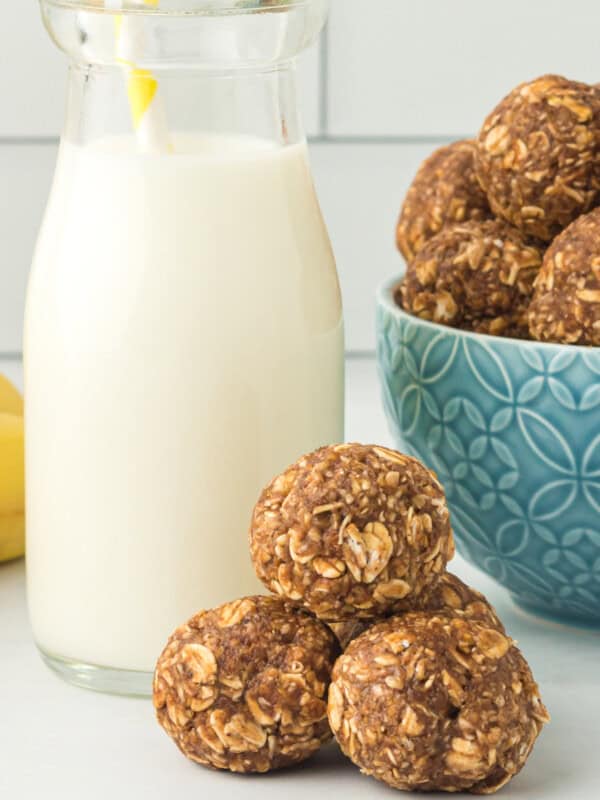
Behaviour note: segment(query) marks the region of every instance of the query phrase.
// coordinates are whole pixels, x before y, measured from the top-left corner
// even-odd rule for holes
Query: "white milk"
[[[315,195],[304,145],[278,149],[256,139],[177,139],[176,155],[137,155],[134,140],[119,139],[84,148],[63,143],[54,186],[33,266],[26,317],[27,543],[29,606],[36,642],[49,653],[87,663],[150,672],[170,632],[196,611],[262,589],[254,576],[246,543],[252,508],[264,483],[304,452],[343,439],[343,334],[341,304],[334,259]]]

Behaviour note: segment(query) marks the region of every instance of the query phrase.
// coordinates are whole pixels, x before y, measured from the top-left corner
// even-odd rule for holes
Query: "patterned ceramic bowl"
[[[393,289],[398,279],[379,289],[377,323],[379,368],[387,417],[399,447],[433,468],[446,488],[459,551],[507,588],[521,607],[555,619],[600,626],[600,349],[512,340],[474,334],[426,322],[405,313],[394,302]]]

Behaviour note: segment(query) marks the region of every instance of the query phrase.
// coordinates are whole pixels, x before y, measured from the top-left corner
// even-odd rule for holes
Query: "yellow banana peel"
[[[23,556],[25,551],[25,518],[24,513],[10,515],[0,516],[0,562],[8,561]]]
[[[20,393],[6,377],[0,374],[0,413],[14,414],[18,416],[23,416],[23,399]]]
[[[25,503],[24,480],[24,428],[23,417],[7,413],[0,413],[0,562],[23,556],[25,547],[25,524],[24,511]]]

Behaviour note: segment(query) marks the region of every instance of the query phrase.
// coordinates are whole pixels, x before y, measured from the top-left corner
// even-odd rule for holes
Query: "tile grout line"
[[[313,144],[336,145],[377,145],[388,146],[399,145],[404,146],[409,145],[434,144],[446,144],[458,139],[467,138],[472,138],[468,135],[459,135],[453,134],[441,135],[335,135],[326,134],[326,135],[309,136],[309,142]]]
[[[0,146],[35,146],[58,145],[59,141],[59,136],[38,136],[24,135],[22,136],[0,136]]]
[[[329,135],[327,132],[307,137],[312,144],[335,145],[403,145],[438,144],[445,144],[457,139],[470,138],[470,134],[426,135]],[[26,136],[22,137],[0,137],[0,147],[5,146],[56,146],[59,142],[59,137],[45,137]],[[325,119],[320,121],[320,124],[328,124],[327,114],[325,110],[326,102],[324,102],[321,114]]]
[[[356,361],[365,360],[374,360],[376,356],[375,350],[347,350],[344,357],[348,360]],[[21,352],[15,351],[13,352],[0,352],[0,362],[17,362],[22,361],[23,357]]]

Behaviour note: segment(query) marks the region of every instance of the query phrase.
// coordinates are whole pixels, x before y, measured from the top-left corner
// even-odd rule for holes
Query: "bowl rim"
[[[378,306],[384,308],[390,314],[398,319],[402,319],[439,333],[460,338],[477,340],[495,344],[513,345],[525,349],[539,349],[551,352],[567,350],[578,354],[600,352],[600,348],[592,345],[580,345],[561,343],[544,342],[528,339],[518,339],[510,337],[503,337],[463,330],[424,319],[408,313],[395,302],[394,291],[405,275],[404,270],[391,279],[387,279],[378,285],[376,296]]]

